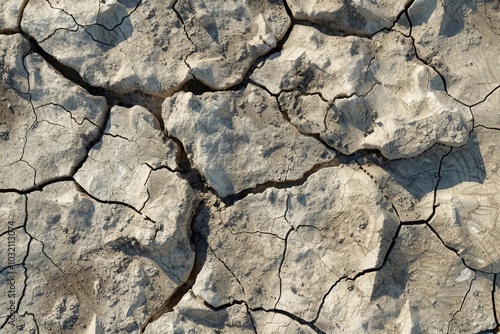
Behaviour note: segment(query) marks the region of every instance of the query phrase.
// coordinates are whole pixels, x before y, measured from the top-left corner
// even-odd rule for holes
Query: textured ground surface
[[[1,0],[0,9],[0,333],[480,333],[498,333],[500,313],[500,0],[350,0],[170,0]]]

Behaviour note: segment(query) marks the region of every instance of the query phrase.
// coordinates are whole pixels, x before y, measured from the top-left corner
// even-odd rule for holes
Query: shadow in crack
[[[209,247],[207,238],[210,233],[209,223],[210,215],[210,211],[205,202],[201,202],[193,219],[191,226],[191,242],[195,252],[194,264],[192,269],[186,282],[180,286],[172,296],[168,299],[160,312],[153,317],[154,320],[158,318],[161,314],[168,312],[172,312],[174,307],[177,305],[184,296],[192,288],[195,283],[199,273],[203,267],[206,260],[208,247]]]
[[[193,271],[195,274],[197,276],[201,270],[206,260],[208,248],[209,248],[208,240],[208,236],[210,233],[209,221],[210,219],[210,210],[204,201],[199,206],[191,227],[191,241],[195,249],[196,255]],[[192,277],[195,279],[196,277]],[[194,280],[192,283],[194,284]]]

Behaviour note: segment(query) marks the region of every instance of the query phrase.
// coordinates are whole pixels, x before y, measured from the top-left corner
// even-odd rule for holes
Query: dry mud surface
[[[498,333],[500,314],[500,0],[303,0],[168,0],[1,0],[0,11],[0,333],[464,333]]]

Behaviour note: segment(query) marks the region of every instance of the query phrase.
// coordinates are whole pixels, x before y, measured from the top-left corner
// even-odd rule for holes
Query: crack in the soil
[[[450,333],[450,329],[452,324],[455,319],[455,316],[461,311],[469,293],[470,293],[473,283],[477,277],[475,273],[474,272],[474,276],[469,283],[469,285],[468,289],[465,294],[463,298],[460,306],[458,310],[454,312],[451,319],[448,324],[447,333],[448,334]]]
[[[93,195],[85,189],[72,177],[71,176],[69,181],[72,181],[77,191],[84,195],[89,197],[93,200],[102,204],[106,204],[123,206],[128,208],[132,210],[138,214],[144,219],[149,222],[156,226],[157,224],[155,221],[148,217],[142,214],[138,209],[131,205],[125,202],[110,200],[103,200]]]
[[[498,331],[500,325],[497,312],[496,306],[496,302],[495,295],[497,291],[497,283],[498,275],[499,274],[495,273],[493,279],[493,286],[491,294],[492,303],[493,307],[493,313],[496,324],[496,328],[495,328],[497,331],[494,333],[498,333]]]
[[[251,311],[248,305],[249,304],[245,304],[245,307],[247,311],[247,313],[249,317],[252,328],[255,334],[258,334],[255,322],[255,320]]]
[[[39,242],[42,246],[41,252],[52,264],[55,267],[64,275],[66,275],[66,272],[60,268],[60,266],[55,263],[52,259],[45,251],[45,243],[42,241],[30,235],[31,238],[37,242]]]
[[[32,186],[22,189],[10,188],[0,189],[0,193],[16,193],[21,195],[28,194],[35,191],[41,191],[47,186],[56,183],[61,182],[72,181],[74,180],[72,176],[68,175],[66,176],[61,176],[48,179],[47,179]]]
[[[451,95],[448,91],[448,87],[447,82],[443,74],[439,71],[435,65],[421,57],[420,56],[418,50],[416,46],[416,41],[412,34],[413,30],[413,25],[410,14],[408,13],[409,7],[405,10],[407,17],[408,21],[410,25],[410,29],[409,36],[407,36],[400,32],[403,36],[408,37],[411,39],[412,44],[415,56],[415,58],[425,65],[433,69],[440,77],[443,83],[444,90],[449,97],[460,104],[469,108],[472,115],[471,107],[476,105],[484,101],[487,97],[494,92],[490,92],[483,100],[476,103],[470,105]],[[493,91],[497,89],[497,86]]]
[[[483,128],[489,130],[500,131],[500,128],[493,127],[480,124],[480,125],[475,126],[475,128]]]
[[[330,167],[336,167],[342,164],[337,157],[333,157],[331,160],[314,165],[299,178],[294,180],[272,181],[267,181],[250,188],[245,189],[235,194],[226,196],[220,200],[228,207],[234,205],[237,201],[241,200],[246,197],[250,194],[259,194],[264,192],[270,188],[281,189],[285,189],[302,185],[308,180],[310,176],[318,172],[319,170]]]
[[[285,261],[287,249],[288,249],[288,238],[292,231],[293,231],[297,230],[291,225],[290,229],[287,233],[284,240],[284,249],[283,247],[282,257],[278,268],[279,288],[279,293],[278,297],[274,306],[275,309],[279,303],[281,299],[283,287],[282,279],[281,274],[282,267]]]
[[[21,24],[22,18],[24,14],[24,11],[29,1],[30,0],[23,0],[19,7],[18,13],[16,19],[16,27],[12,28],[10,28],[0,29],[0,34],[3,34],[10,35],[19,33],[21,30]]]
[[[491,271],[482,270],[480,269],[476,269],[468,265],[465,260],[460,254],[459,250],[447,244],[442,238],[437,231],[432,225],[431,222],[435,215],[438,207],[439,207],[439,203],[437,203],[437,196],[439,188],[440,183],[442,178],[442,169],[443,163],[445,159],[448,155],[452,153],[454,147],[450,147],[450,150],[442,156],[440,162],[438,170],[438,177],[434,191],[433,206],[432,213],[429,218],[424,221],[422,221],[432,232],[440,241],[444,247],[451,251],[460,258],[464,266],[471,270],[475,272],[479,272],[487,274],[491,274]]]
[[[475,103],[470,105],[471,108],[476,106],[484,102],[499,89],[500,89],[500,85],[496,87],[487,94],[486,95],[483,99]]]
[[[266,309],[262,307],[258,307],[254,308],[249,309],[254,312],[258,311],[262,311],[268,313],[276,313],[285,316],[302,325],[308,327],[316,333],[321,334],[326,334],[326,333],[315,325],[314,321],[307,321],[294,314],[284,310],[275,308],[273,309]]]
[[[237,282],[241,289],[244,295],[246,293],[243,285],[239,279],[228,266],[216,253],[210,245],[208,247],[214,256],[228,271]]]
[[[197,277],[203,267],[206,257],[206,253],[208,248],[208,244],[205,233],[201,230],[208,224],[209,215],[208,217],[206,202],[202,199],[196,208],[191,223],[191,228],[190,242],[194,249],[194,261],[193,266],[186,282],[180,284],[172,294],[164,303],[160,308],[153,312],[149,318],[144,323],[141,327],[141,333],[143,333],[148,325],[156,320],[166,313],[173,312],[175,307],[181,300],[184,295],[189,292],[196,282]]]
[[[412,222],[400,222],[380,266],[364,270],[351,277],[345,276],[338,279],[324,295],[314,320],[309,322],[291,313],[276,308],[281,296],[281,269],[286,255],[288,235],[296,229],[292,228],[286,233],[283,255],[279,268],[280,293],[274,309],[267,310],[261,307],[251,309],[245,301],[236,301],[216,307],[205,302],[206,306],[216,311],[236,305],[245,305],[255,333],[257,332],[252,313],[258,311],[278,313],[308,327],[317,333],[325,333],[315,324],[320,315],[326,299],[339,282],[346,280],[354,280],[366,274],[380,270],[386,263],[396,243],[402,226],[424,224],[438,237],[445,247],[459,256],[458,251],[446,245],[430,223],[436,212],[438,187],[441,180],[441,169],[445,157],[451,153],[451,149],[441,157],[438,172],[438,178],[435,184],[432,214],[426,219]],[[408,18],[410,33],[407,37],[411,38],[414,51],[417,59],[434,70],[442,79],[445,91],[448,92],[445,78],[435,67],[419,57],[412,32],[413,27],[408,11],[415,0],[406,1],[404,10],[400,12],[390,28],[383,28],[369,36],[350,34],[344,31],[330,31],[318,24],[309,21],[295,20],[287,3],[283,1],[284,5],[292,23],[282,39],[278,42],[276,47],[254,61],[245,75],[241,83],[225,90],[234,91],[251,84],[266,90],[270,95],[275,97],[283,117],[291,124],[288,114],[282,111],[276,94],[271,94],[264,86],[254,82],[250,77],[257,67],[271,55],[281,51],[295,25],[311,26],[327,34],[346,36],[350,35],[369,39],[381,31],[392,30],[403,15]],[[55,57],[47,53],[34,39],[21,29],[22,14],[29,0],[24,0],[18,15],[18,31],[0,32],[6,34],[21,32],[30,42],[33,51],[43,57],[58,73],[95,96],[105,96],[109,106],[103,125],[108,123],[111,106],[122,104],[126,100],[125,95],[103,88],[92,86],[84,80],[76,70],[59,62]],[[271,187],[279,189],[302,185],[307,181],[308,177],[321,169],[355,161],[361,169],[366,172],[357,160],[365,155],[375,153],[383,159],[378,150],[362,150],[349,155],[341,154],[331,147],[316,134],[309,134],[328,148],[333,149],[338,155],[332,160],[315,165],[298,180],[269,181],[221,199],[228,207],[250,194],[261,193]],[[87,156],[74,166],[74,170],[69,175],[46,180],[25,189],[0,189],[0,193],[14,192],[26,196],[25,210],[26,214],[24,225],[20,226],[30,238],[22,265],[25,269],[25,282],[29,279],[25,262],[28,257],[32,241],[37,240],[26,231],[28,216],[26,195],[34,191],[42,191],[44,187],[59,182],[73,181],[79,190],[99,203],[123,205],[140,214],[140,211],[128,204],[122,202],[101,200],[91,195],[72,178],[85,162],[92,147],[99,142],[104,134],[103,128],[97,126],[101,131],[100,135],[87,146]],[[206,204],[202,201],[198,206],[191,222],[191,242],[195,249],[195,262],[187,281],[178,287],[161,308],[148,318],[142,327],[141,332],[152,322],[159,318],[163,313],[171,312],[181,299],[193,286],[202,267],[198,263],[200,243],[193,238],[197,233],[193,227],[202,206]],[[199,193],[216,195],[215,191],[209,187],[203,176],[193,165],[188,158],[182,142],[178,139],[169,136],[179,148],[178,164],[181,176]],[[189,91],[199,94],[213,90],[194,78],[180,87],[177,91]],[[498,325],[495,302],[496,282],[497,274],[494,275],[492,298],[495,320]],[[177,1],[171,6],[182,24],[187,37],[196,48],[187,31],[181,16],[175,7]],[[212,248],[207,243],[207,247],[235,278],[244,292],[242,284],[222,260],[218,258]],[[499,85],[481,101],[469,106],[449,95],[458,102],[469,107],[475,106],[483,102],[500,87]],[[459,309],[454,313],[453,317],[461,310],[472,285],[473,279]],[[397,210],[377,183],[377,185],[398,216]],[[159,121],[164,131],[163,119],[160,114],[152,112]],[[141,2],[140,0],[135,9],[121,20],[123,21],[111,29],[112,30],[118,26],[137,9]],[[157,98],[138,91],[145,96],[142,101]],[[25,284],[16,312],[17,313],[26,289]],[[78,26],[86,30],[86,26],[79,25],[72,15],[68,13]],[[42,253],[55,265],[53,261],[45,254],[43,241],[42,246]],[[32,315],[38,330],[38,324],[33,314],[27,313]],[[8,317],[1,328],[9,321]],[[104,26],[97,24],[105,29],[110,30]],[[464,260],[460,257],[468,269]],[[486,128],[490,127],[477,125]]]
[[[21,30],[20,33],[30,42],[32,52],[41,56],[58,74],[87,91],[90,95],[103,97],[106,99],[109,109],[116,105],[123,106],[129,108],[133,107],[135,105],[143,106],[157,118],[161,126],[163,126],[163,120],[161,117],[161,111],[156,110],[156,105],[160,105],[164,98],[145,93],[138,90],[133,92],[119,93],[107,88],[92,86],[90,83],[86,82],[77,70],[60,62],[57,58],[45,51],[35,39],[26,32]]]
[[[77,30],[81,28],[86,32],[93,41],[100,43],[104,45],[113,47],[116,46],[99,40],[94,37],[87,29],[96,26],[100,27],[110,32],[117,28],[119,28],[127,18],[129,18],[138,8],[141,4],[143,0],[139,0],[136,6],[126,15],[121,18],[120,22],[116,23],[112,28],[109,28],[104,25],[97,22],[97,17],[95,23],[87,25],[83,25],[79,23],[73,15],[69,13],[65,10],[61,8],[56,7],[52,4],[50,0],[46,0],[50,7],[55,10],[59,10],[71,17],[71,18],[78,28]],[[99,12],[100,10],[100,3],[99,5]],[[49,38],[43,39],[45,40]],[[54,34],[55,32],[51,33]]]
[[[378,31],[372,34],[368,33],[364,33],[356,32],[353,30],[349,30],[348,28],[344,29],[333,29],[324,26],[320,23],[313,22],[313,21],[297,19],[293,16],[292,12],[287,3],[286,0],[283,0],[283,3],[286,9],[287,13],[290,18],[291,22],[292,22],[291,27],[297,25],[305,26],[314,28],[324,34],[331,36],[343,37],[347,37],[351,36],[366,39],[371,39]],[[383,28],[379,30],[382,31],[388,28]]]
[[[382,262],[379,266],[363,270],[355,274],[354,276],[350,277],[346,275],[338,279],[329,289],[324,295],[321,303],[318,309],[316,316],[311,323],[316,323],[321,313],[323,307],[328,296],[333,290],[340,282],[345,280],[354,281],[360,277],[365,275],[369,273],[376,272],[385,266],[397,242],[398,237],[399,237],[402,226],[415,225],[418,223],[404,223],[400,222],[392,238],[391,244],[389,246],[385,254]]]

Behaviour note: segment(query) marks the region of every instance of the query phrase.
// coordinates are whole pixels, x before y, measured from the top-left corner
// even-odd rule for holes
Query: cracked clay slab
[[[409,18],[412,25],[412,35],[415,41],[415,45],[420,57],[437,69],[443,76],[446,81],[448,91],[450,95],[468,105],[479,102],[500,83],[500,58],[498,54],[498,46],[500,42],[500,5],[498,1],[477,1],[459,0],[455,1],[416,0],[408,10]]]
[[[0,0],[0,334],[207,333],[299,334],[372,333],[497,333],[500,323],[500,179],[498,175],[500,132],[500,0],[164,0]]]
[[[160,309],[165,300],[186,280],[191,267],[175,267],[175,258],[182,258],[182,263],[189,263],[190,256],[192,265],[193,253],[186,233],[174,230],[189,229],[185,224],[190,221],[191,217],[183,217],[184,224],[173,225],[168,220],[163,222],[173,235],[170,239],[164,240],[157,224],[124,205],[98,202],[82,192],[74,182],[64,182],[46,186],[42,192],[28,194],[27,221],[25,229],[32,240],[24,266],[27,271],[26,287],[18,313],[36,314],[38,326],[45,332],[60,333],[80,333],[85,330],[112,332],[137,332],[148,317]],[[183,238],[185,245],[180,245]]]
[[[403,333],[413,332],[422,333],[460,333],[461,329],[475,333],[492,328],[495,322],[491,297],[492,275],[477,274],[465,266],[460,258],[450,250],[446,249],[436,235],[426,226],[402,226],[386,265],[376,272],[365,273],[354,280],[343,280],[328,294],[316,324],[318,328],[327,333],[341,332],[372,333],[386,333],[390,332]],[[482,306],[469,313],[470,301],[475,298]]]
[[[162,168],[169,170],[176,169],[177,146],[161,131],[159,122],[149,111],[142,107],[138,106],[127,108],[116,106],[111,109],[109,119],[101,141],[95,144],[90,151],[87,160],[75,175],[75,179],[84,189],[101,200],[124,202],[139,210],[144,206],[150,195],[144,186],[149,180],[151,173]]]
[[[385,28],[390,28],[394,23],[399,15],[405,9],[405,2],[397,0],[386,0],[370,1],[356,0],[352,1],[330,0],[289,0],[287,2],[294,17],[299,20],[310,21],[315,23],[330,30],[347,34],[370,35]]]
[[[5,155],[0,163],[0,188],[11,188],[21,190],[52,179],[73,174],[82,160],[86,157],[88,146],[97,138],[101,131],[107,110],[106,100],[102,97],[93,96],[58,73],[46,63],[39,54],[29,54],[29,42],[18,34],[9,36],[0,36],[2,58],[6,60],[0,70],[2,76],[0,106],[2,110],[0,125],[0,149]]]
[[[232,300],[244,300],[250,308],[279,309],[290,313],[306,321],[312,321],[320,308],[322,298],[336,281],[344,277],[352,277],[365,270],[380,267],[399,223],[396,215],[371,178],[358,168],[343,166],[322,169],[309,177],[305,184],[287,189],[269,189],[261,194],[252,194],[228,208],[222,210],[211,227],[212,232],[208,239],[213,254],[208,265],[202,269],[192,290],[214,307]],[[219,261],[227,270],[220,272]]]
[[[500,250],[499,245],[496,241],[500,236],[499,228],[500,224],[500,176],[497,171],[500,164],[499,147],[500,131],[477,127],[468,145],[455,149],[443,159],[441,170],[441,181],[437,189],[436,202],[439,206],[436,209],[436,214],[430,222],[431,226],[438,232],[445,244],[455,249],[469,267],[489,273],[500,273]]]
[[[282,50],[268,59],[254,73],[251,78],[266,87],[274,94],[279,94],[279,103],[283,111],[289,115],[291,123],[302,133],[319,135],[328,145],[345,154],[350,154],[363,149],[377,149],[388,159],[409,158],[418,155],[437,143],[454,146],[460,146],[466,143],[472,127],[472,116],[469,108],[457,102],[446,93],[442,79],[435,70],[418,60],[411,39],[396,32],[381,32],[370,40],[357,37],[343,37],[329,36],[312,27],[296,26],[285,43]]]
[[[22,21],[22,29],[32,36],[43,49],[63,64],[75,69],[85,81],[94,86],[103,87],[119,93],[127,93],[139,91],[157,96],[166,96],[174,91],[190,78],[189,69],[183,59],[195,49],[185,33],[180,20],[172,7],[172,3],[161,4],[156,1],[114,1],[102,2],[98,1],[86,2],[66,0],[62,1],[33,0],[28,3]]]
[[[183,23],[189,39],[195,47],[195,51],[187,55],[186,62],[193,77],[213,89],[225,89],[239,84],[250,67],[258,57],[264,55],[277,45],[278,41],[283,38],[291,23],[281,0],[269,0],[251,1],[237,0],[221,3],[216,0],[179,0],[175,6]]]
[[[200,95],[185,92],[181,92],[165,100],[163,107],[163,117],[168,133],[182,142],[190,160],[206,179],[209,186],[213,188],[220,197],[225,197],[267,182],[278,182],[300,179],[305,173],[316,165],[331,160],[335,154],[315,139],[301,134],[282,117],[275,99],[265,91],[252,84],[238,91],[228,91],[217,93],[207,93]]]

